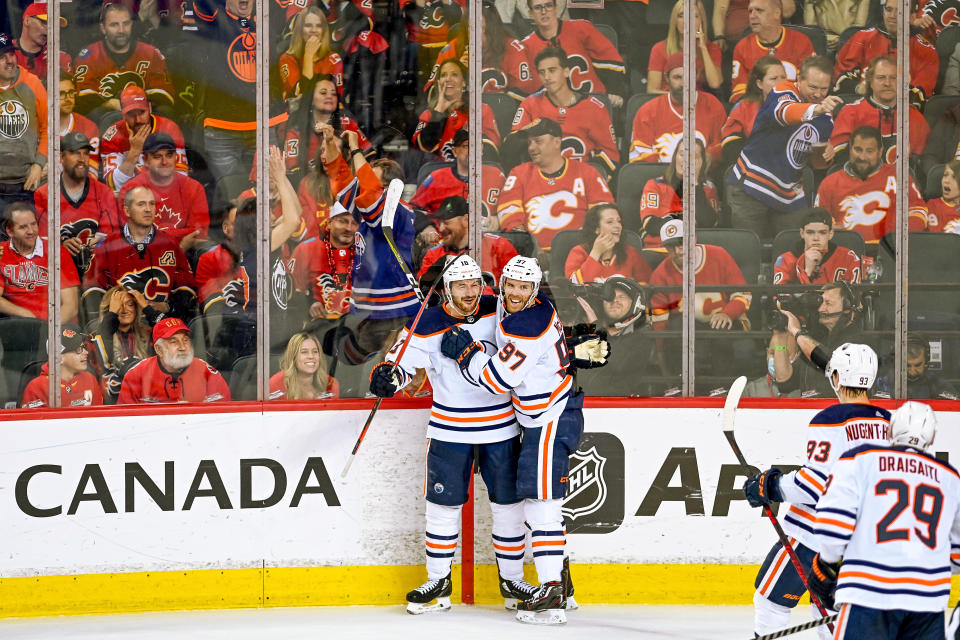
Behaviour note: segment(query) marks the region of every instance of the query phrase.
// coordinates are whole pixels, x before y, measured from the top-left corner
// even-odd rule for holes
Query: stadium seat
[[[632,130],[634,117],[641,106],[651,99],[658,97],[659,94],[642,93],[633,95],[628,100],[624,109],[624,126],[623,131],[625,142],[622,157],[623,163],[628,161],[629,148],[632,140]]]
[[[648,181],[662,176],[669,165],[665,163],[627,163],[622,166],[617,173],[616,180],[617,185],[616,196],[616,201],[625,226],[631,225],[639,219],[640,205],[644,187]]]
[[[550,279],[555,282],[559,279],[566,279],[564,268],[569,253],[580,241],[580,230],[562,230],[553,238],[550,256]],[[642,240],[638,234],[628,229],[624,229],[623,240],[643,255]]]
[[[942,284],[942,287],[909,289],[908,306],[908,328],[920,330],[960,329],[960,296],[956,296],[957,284],[960,280],[960,236],[948,233],[909,232],[908,278],[911,284]],[[893,283],[895,279],[895,234],[886,234],[879,244],[878,260],[882,268],[880,282]],[[892,329],[894,325],[893,288],[880,293],[888,300],[878,310],[879,326]]]
[[[751,230],[743,229],[705,229],[697,231],[697,243],[715,245],[725,248],[740,268],[745,280],[749,284],[757,283],[761,268],[761,252],[760,241],[756,233]]]
[[[933,95],[925,102],[923,113],[925,119],[932,129],[934,128],[941,115],[955,106],[960,103],[960,96],[942,95]]]
[[[861,235],[855,231],[843,229],[835,229],[833,240],[834,244],[851,249],[859,256],[863,256],[865,252],[865,241]],[[800,241],[800,229],[782,231],[773,239],[772,255],[774,259],[786,252],[795,248]]]
[[[432,172],[447,167],[453,167],[456,163],[448,162],[428,162],[420,166],[417,175],[417,180],[416,182],[417,186],[422,185],[423,183]]]
[[[615,48],[619,50],[618,39],[618,35],[616,31],[612,26],[604,24],[595,23],[594,25],[600,33],[606,37],[611,42]]]
[[[483,102],[489,106],[493,112],[501,138],[505,138],[511,131],[512,127],[512,123],[515,116],[518,105],[517,101],[508,95],[503,93],[483,93]]]
[[[957,45],[960,44],[960,26],[956,25],[952,25],[943,29],[937,36],[935,45],[939,61],[939,66],[938,77],[934,93],[936,95],[940,93],[942,87],[949,61]]]
[[[18,407],[20,407],[24,392],[30,381],[40,375],[43,365],[46,364],[46,360],[38,360],[26,364],[21,373],[16,393],[16,402]]]
[[[232,400],[256,400],[257,390],[257,355],[252,355],[239,358],[233,363],[232,370],[229,377],[229,384]]]
[[[942,196],[942,179],[946,164],[937,164],[930,169],[927,173],[924,194],[924,198],[929,199],[938,198]]]
[[[824,56],[828,55],[827,40],[826,34],[822,27],[818,25],[804,25],[788,24],[784,26],[800,32],[807,36],[810,40],[816,53]]]
[[[525,229],[515,229],[507,231],[498,231],[494,234],[506,239],[510,242],[520,255],[528,257],[536,257],[539,251],[538,244],[535,237]]]
[[[3,407],[10,401],[19,402],[20,397],[16,397],[21,372],[28,363],[40,360],[45,356],[47,337],[47,323],[43,320],[35,318],[24,318],[8,317],[0,319],[0,342],[3,348],[2,363],[2,373],[6,384],[4,388]]]

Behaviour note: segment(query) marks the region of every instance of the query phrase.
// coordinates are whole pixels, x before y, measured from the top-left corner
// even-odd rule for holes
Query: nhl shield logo
[[[608,491],[603,472],[607,459],[599,454],[595,446],[584,452],[579,450],[570,456],[570,470],[568,476],[568,492],[563,505],[563,514],[565,518],[575,522],[578,517],[588,516],[599,510],[606,498]]]

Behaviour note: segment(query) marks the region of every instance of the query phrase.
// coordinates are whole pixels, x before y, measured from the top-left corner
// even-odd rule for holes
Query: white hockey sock
[[[523,565],[526,531],[524,523],[524,512],[523,501],[511,504],[501,504],[491,503],[492,519],[492,538],[497,563],[500,575],[507,579],[518,580],[523,578]]]
[[[758,635],[763,635],[777,631],[789,626],[791,609],[782,605],[776,604],[768,600],[758,592],[755,592],[753,600],[755,607],[755,615],[754,630]]]
[[[451,572],[451,566],[458,542],[460,527],[460,518],[461,506],[447,506],[439,505],[426,501],[426,533],[425,537],[426,551],[426,566],[428,574],[428,579],[432,580],[444,578]]]
[[[821,640],[830,640],[834,637],[834,633],[830,631],[829,625],[821,625],[818,629],[818,635]],[[811,607],[813,618],[816,619],[823,617],[816,605],[811,603]],[[837,611],[826,609],[828,617],[829,615],[837,614]]]
[[[524,515],[531,530],[531,546],[540,584],[561,579],[565,541],[565,532],[562,514],[562,499],[540,500],[524,500]]]

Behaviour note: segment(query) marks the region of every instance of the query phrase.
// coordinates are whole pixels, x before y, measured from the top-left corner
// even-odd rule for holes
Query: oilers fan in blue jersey
[[[561,511],[569,468],[569,455],[576,450],[583,431],[583,393],[574,391],[574,380],[568,370],[571,363],[566,336],[554,306],[539,289],[542,274],[536,259],[516,255],[506,264],[501,275],[495,340],[498,351],[490,356],[468,329],[453,328],[444,334],[441,344],[442,354],[456,361],[466,377],[494,398],[510,393],[517,418],[523,429],[517,474],[517,494],[523,501],[524,516],[531,530],[531,546],[540,584],[536,594],[518,604],[518,619],[528,623],[553,624],[564,622],[569,580],[564,579],[565,528]],[[576,362],[586,364],[606,362],[607,346],[600,336],[592,335],[574,344]]]
[[[763,239],[772,237],[781,230],[800,228],[806,203],[801,178],[802,171],[809,163],[813,145],[824,145],[822,159],[826,162],[832,161],[833,149],[828,142],[833,129],[832,111],[843,103],[841,98],[827,95],[832,83],[832,64],[824,56],[811,56],[804,60],[797,75],[797,81],[781,81],[770,92],[760,108],[754,122],[753,131],[728,177],[727,199],[732,212],[734,227],[754,230]]]
[[[812,560],[819,548],[815,534],[816,508],[834,464],[849,449],[864,444],[885,445],[890,438],[889,412],[869,403],[868,392],[875,381],[878,363],[876,354],[870,347],[862,344],[845,343],[834,351],[826,365],[825,372],[840,402],[819,412],[810,422],[806,447],[806,463],[799,469],[783,475],[778,468],[771,468],[748,479],[743,486],[746,498],[751,506],[756,507],[782,502],[791,503],[783,519],[783,528],[801,561],[805,575],[809,577]],[[763,635],[789,626],[790,612],[807,589],[781,543],[776,542],[764,561],[755,581],[755,633]],[[821,638],[832,637],[826,626],[820,626]],[[815,362],[825,356],[814,354]]]
[[[864,444],[847,451],[834,465],[828,486],[818,503],[815,530],[819,552],[814,559],[809,588],[825,602],[838,605],[835,639],[844,640],[867,638],[874,640],[941,640],[944,636],[944,612],[950,596],[951,573],[960,573],[960,475],[952,466],[928,453],[937,433],[936,416],[927,404],[908,401],[894,412],[890,425],[892,435],[889,445]]]
[[[425,310],[415,328],[408,323],[384,361],[372,370],[370,391],[381,397],[389,397],[412,381],[418,369],[425,369],[433,389],[433,401],[427,431],[428,443],[426,465],[426,549],[428,581],[407,595],[408,611],[413,614],[450,609],[451,565],[458,542],[462,504],[466,503],[475,461],[488,489],[493,519],[492,538],[500,576],[500,587],[508,608],[515,608],[517,600],[528,598],[535,589],[522,580],[525,533],[523,506],[516,494],[517,460],[520,449],[519,428],[508,390],[494,396],[466,379],[455,362],[440,355],[441,335],[451,327],[468,326],[483,346],[495,354],[495,331],[497,323],[497,302],[494,296],[481,296],[483,285],[481,269],[470,256],[460,255],[443,275],[444,304]],[[397,354],[411,329],[413,334],[400,362],[396,363]]]

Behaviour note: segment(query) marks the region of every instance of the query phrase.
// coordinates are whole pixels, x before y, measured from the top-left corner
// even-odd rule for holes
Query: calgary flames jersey
[[[597,74],[597,69],[625,75],[626,70],[622,56],[608,39],[604,36],[587,20],[560,20],[557,35],[548,40],[544,38],[535,30],[520,41],[526,52],[527,63],[531,74],[535,74],[536,67],[535,62],[536,57],[541,51],[549,46],[560,47],[567,54],[571,66],[570,85],[573,90],[588,93],[605,93],[609,91]],[[534,81],[537,89],[540,85],[539,81]]]
[[[928,231],[960,234],[960,203],[956,206],[949,204],[941,198],[937,198],[926,201],[928,212]]]
[[[0,243],[0,295],[9,302],[29,310],[37,318],[48,319],[48,289],[49,281],[48,258],[49,245],[46,239],[37,238],[34,250],[29,256],[18,253],[11,245],[11,241]],[[60,251],[61,280],[60,285],[61,290],[78,286],[80,282],[72,259],[68,251],[61,246]]]
[[[535,236],[541,249],[549,250],[554,236],[563,229],[581,229],[587,209],[597,204],[613,201],[611,192],[597,170],[588,164],[573,160],[567,160],[559,176],[546,177],[534,163],[527,162],[517,166],[510,172],[500,196],[498,211],[501,229],[508,230],[523,226]]]
[[[820,263],[810,276],[806,272],[806,256],[804,250],[789,251],[778,256],[774,264],[773,284],[825,284],[842,280],[855,284],[860,282],[861,276],[861,261],[854,251],[831,243],[827,252],[822,258]]]
[[[89,100],[88,104],[96,106],[100,102],[110,99],[119,99],[124,88],[130,84],[143,87],[153,104],[173,104],[175,91],[169,76],[165,59],[162,53],[154,47],[143,42],[132,43],[129,55],[121,64],[107,51],[104,41],[100,40],[91,44],[80,52],[75,62],[74,76],[78,93],[78,101]]]
[[[815,205],[827,209],[833,217],[835,227],[858,231],[868,243],[878,243],[885,234],[895,231],[896,213],[896,183],[895,166],[886,163],[864,180],[852,174],[848,166],[827,176],[821,184],[817,194]],[[918,188],[911,177],[909,189],[909,230],[922,232],[927,226],[927,210]]]
[[[695,265],[695,273],[698,290],[702,285],[719,284],[726,285],[747,284],[740,269],[726,250],[719,246],[698,244],[696,248]],[[698,291],[695,295],[695,319],[700,322],[708,322],[714,314],[722,312],[735,321],[749,309],[753,294],[746,292],[729,293]],[[653,327],[660,330],[666,329],[671,312],[684,313],[683,297],[680,291],[655,293],[650,300]],[[650,286],[681,286],[683,282],[682,271],[677,268],[671,259],[667,258],[660,263],[650,277]]]
[[[760,102],[753,100],[740,100],[729,114],[721,130],[721,147],[735,141],[748,139],[752,132],[755,119],[761,106]]]
[[[280,56],[278,64],[282,83],[282,98],[287,99],[300,95],[300,82],[302,74],[299,62],[294,56],[285,53]],[[314,62],[314,78],[322,74],[327,74],[332,76],[338,92],[342,97],[343,89],[343,60],[336,52],[330,52],[327,56]]]
[[[563,135],[562,145],[563,153],[566,157],[584,161],[588,161],[595,158],[603,162],[611,172],[615,170],[620,158],[610,114],[602,101],[594,96],[578,95],[575,103],[568,107],[561,107],[554,104],[545,90],[541,90],[525,98],[518,108],[514,118],[512,127],[514,131],[520,130],[540,118],[547,118],[555,121],[560,125]]]
[[[683,212],[682,195],[662,177],[649,180],[646,184],[641,198],[639,214],[640,224],[634,227],[638,230],[642,229],[644,219],[649,216],[654,216],[662,218],[672,213]],[[719,211],[719,201],[716,187],[711,181],[705,180],[703,184],[704,193],[707,199],[713,207],[715,211]],[[649,234],[644,239],[644,248],[660,249],[662,245],[658,234]]]
[[[493,63],[493,54],[488,46],[483,48],[484,59],[481,74],[482,93],[498,93],[507,92],[519,98],[539,88],[539,82],[531,76],[531,72],[524,47],[517,39],[506,38],[498,49],[504,52],[499,63]],[[459,60],[465,51],[465,42],[460,38],[454,38],[440,52],[423,90],[425,94],[435,81],[440,66],[447,60]]]
[[[61,396],[60,407],[65,408],[87,406],[99,406],[103,404],[103,398],[99,383],[95,375],[88,371],[82,371],[69,380],[61,380]],[[37,408],[49,406],[49,370],[48,363],[43,363],[41,370],[41,374],[29,382],[25,388],[21,404],[21,408]]]
[[[126,193],[136,187],[147,187],[153,191],[156,201],[156,217],[154,222],[158,229],[166,233],[179,243],[185,236],[195,231],[199,231],[198,238],[206,238],[210,222],[208,205],[203,187],[199,182],[185,175],[174,173],[173,183],[166,186],[159,186],[153,183],[148,171],[143,171],[122,187],[117,197],[118,207],[122,207],[122,203]]]
[[[323,302],[328,315],[336,318],[349,311],[349,299],[352,294],[352,278],[355,254],[354,247],[340,248],[334,247],[324,239],[312,238],[303,242],[295,249],[290,263],[293,273],[294,286],[299,291],[310,294],[314,301]]]
[[[830,143],[839,151],[847,148],[853,131],[858,127],[867,125],[879,128],[882,138],[885,161],[893,165],[896,158],[896,107],[887,108],[866,97],[843,107],[837,115]],[[923,153],[930,131],[930,127],[918,109],[912,106],[909,110],[910,155]]]
[[[896,39],[875,27],[858,31],[844,45],[838,52],[834,69],[834,92],[852,93],[862,78],[862,74],[871,61],[878,56],[896,56]],[[912,102],[921,104],[932,95],[937,82],[939,69],[939,59],[935,47],[919,34],[910,38],[910,62],[911,90],[915,98]]]
[[[803,60],[815,53],[812,43],[806,35],[788,27],[783,27],[781,37],[774,43],[764,47],[757,35],[752,33],[741,39],[734,48],[731,79],[732,83],[731,103],[739,100],[745,93],[747,80],[754,65],[761,57],[771,55],[780,60],[790,81],[796,80],[798,71]]]
[[[448,197],[459,195],[468,200],[468,182],[466,176],[461,176],[455,172],[454,167],[444,167],[431,173],[420,186],[410,202],[415,206],[422,208],[433,214]],[[483,205],[488,214],[496,211],[499,194],[503,186],[505,178],[499,167],[485,163],[482,168],[481,181],[483,196]]]
[[[650,100],[641,106],[634,117],[632,139],[629,158],[630,162],[671,162],[677,146],[682,138],[683,130],[682,104],[676,104],[668,94],[664,94]],[[708,152],[713,155],[717,152],[721,138],[721,130],[726,118],[726,112],[721,103],[712,94],[700,93],[697,100],[695,119],[697,130],[697,138],[703,142]]]
[[[199,297],[205,313],[211,304],[222,299],[221,293],[225,285],[232,281],[239,281],[244,283],[244,288],[248,293],[250,279],[244,266],[239,263],[238,257],[223,245],[219,244],[211,248],[202,254],[197,262],[196,275],[196,281],[199,293]]]
[[[114,181],[114,172],[123,162],[130,147],[129,141],[131,132],[125,121],[121,120],[107,128],[102,137],[100,153],[102,166],[102,175],[104,182],[114,190],[119,188]],[[180,128],[171,120],[162,116],[152,115],[151,133],[162,132],[169,134],[176,145],[176,152],[177,170],[186,175],[188,169],[184,138]],[[136,166],[138,170],[143,167],[142,155],[137,161]]]
[[[78,131],[86,135],[93,149],[90,153],[90,167],[96,176],[100,174],[100,134],[99,129],[96,124],[89,119],[77,113],[71,113],[68,122],[66,129],[60,131],[61,138],[74,131]]]
[[[61,186],[60,203],[61,203],[60,234],[62,239],[77,238],[85,242],[98,235],[104,236],[119,231],[123,224],[122,217],[113,192],[103,184],[89,177],[85,188],[76,201],[69,198]],[[45,184],[33,194],[38,214],[38,223],[41,230],[45,230],[47,225],[48,199],[49,182]]]
[[[138,363],[128,371],[123,380],[117,404],[127,404],[205,402],[229,401],[231,397],[228,385],[219,372],[200,358],[195,358],[185,370],[175,376],[167,372],[161,367],[157,355]]]

